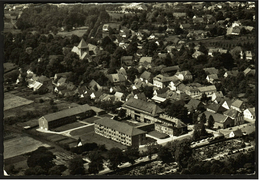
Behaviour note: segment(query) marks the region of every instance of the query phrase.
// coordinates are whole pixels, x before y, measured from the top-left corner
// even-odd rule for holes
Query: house
[[[157,103],[161,103],[165,101],[167,96],[167,93],[162,93],[164,94],[158,94],[154,95],[151,99],[155,102]]]
[[[214,93],[213,92],[211,99],[211,101],[215,102],[216,104],[220,103],[219,99],[220,100],[219,98],[224,98],[224,96],[222,92],[223,91],[219,91]]]
[[[208,86],[198,87],[198,88],[202,95],[204,93],[209,97],[211,97],[213,93],[215,93],[217,91],[215,85],[210,85],[212,86]]]
[[[213,118],[215,122],[214,124],[214,128],[220,129],[224,129],[229,127],[233,127],[234,125],[234,123],[232,119],[227,116],[221,115],[223,114],[208,112],[210,111],[205,111],[204,114],[206,115],[207,123],[208,123],[209,116],[212,115]],[[200,117],[202,114],[199,115],[199,116]]]
[[[238,70],[232,70],[230,71],[226,71],[224,75],[225,79],[226,78],[229,76],[231,76],[236,77],[238,74],[239,73]]]
[[[187,80],[192,80],[193,77],[191,73],[189,72],[191,71],[180,71],[182,72],[177,72],[175,75],[178,79],[182,81]]]
[[[112,84],[117,85],[125,85],[126,81],[126,77],[121,74],[108,74],[107,77]]]
[[[176,19],[182,18],[186,18],[187,14],[184,12],[174,12],[173,15],[173,17],[178,18]]]
[[[179,80],[175,80],[177,81],[170,81],[169,85],[167,86],[171,89],[169,90],[176,91],[177,89],[177,88],[181,83],[181,81]]]
[[[133,56],[122,56],[121,59],[121,64],[127,66],[131,66],[133,63]]]
[[[90,94],[93,92],[91,91],[85,86],[81,86],[79,87],[75,90],[75,94],[76,94],[81,98],[82,98],[90,96]]]
[[[175,76],[167,77],[160,74],[159,74],[153,78],[153,85],[160,88],[164,88],[168,86],[169,82],[173,81],[174,82],[178,80],[179,79]]]
[[[216,74],[218,74],[219,71],[217,71],[219,70],[213,67],[209,67],[211,68],[203,68],[203,69],[207,75]]]
[[[92,79],[90,83],[88,84],[88,88],[91,90],[95,91],[98,90],[102,90],[104,86],[102,86],[94,80]]]
[[[127,29],[129,28],[124,27],[122,28],[121,29],[119,33],[119,35],[123,38],[129,38],[131,35],[131,30]]]
[[[140,80],[145,82],[146,83],[153,81],[152,80],[152,76],[151,72],[145,71],[140,75]]]
[[[223,113],[224,115],[230,117],[233,121],[234,119],[234,124],[235,126],[239,125],[244,124],[244,122],[243,113],[239,112],[238,111],[233,109],[230,109],[228,110]]]
[[[118,92],[117,91],[114,95],[115,97],[115,101],[119,101],[124,102],[125,97],[124,93]]]
[[[140,65],[146,68],[146,69],[151,68],[152,57],[142,57],[139,61],[139,65]]]
[[[216,74],[210,74],[212,75],[207,75],[206,79],[209,83],[213,84],[217,82],[218,81],[219,81],[218,75]]]
[[[66,72],[62,73],[56,73],[54,76],[54,84],[55,82],[56,81],[61,78],[66,78],[70,76],[71,76],[72,72]]]
[[[146,135],[146,132],[129,125],[129,124],[117,121],[107,118],[101,118],[103,119],[95,120],[94,122],[95,134],[98,134],[109,139],[111,139],[124,145],[128,146],[139,147],[146,138],[145,133]]]
[[[247,68],[243,71],[243,72],[245,76],[251,75],[255,75],[255,71],[256,73],[255,69]]]
[[[161,70],[161,74],[167,73],[168,74],[172,74],[172,75],[176,73],[176,72],[180,70],[179,66],[177,64],[176,66],[172,66],[163,68]]]
[[[66,124],[74,122],[78,119],[83,119],[87,117],[93,116],[95,114],[94,112],[88,104],[84,104],[86,105],[83,105],[72,108],[57,112],[45,115],[38,119],[39,124],[39,128],[46,131]]]
[[[210,104],[206,106],[206,110],[209,112],[216,113],[222,113],[228,109],[225,109],[225,108],[218,104]]]
[[[113,95],[108,94],[104,93],[97,99],[102,102],[110,101],[114,102],[115,100],[115,96]]]
[[[245,52],[246,58],[246,60],[252,60],[252,52],[251,51],[247,51]]]
[[[194,25],[198,24],[205,23],[205,22],[204,18],[200,17],[195,17],[197,18],[193,18],[193,21]]]
[[[231,105],[231,109],[234,109],[240,112],[242,112],[245,108],[244,102],[240,100],[236,99]]]
[[[180,27],[181,29],[186,30],[191,29],[192,25],[191,27],[191,24],[181,24]]]
[[[199,89],[197,88],[200,86],[187,85],[186,87],[185,85],[184,91],[186,94],[192,98],[200,98],[201,94]]]
[[[218,99],[219,104],[226,109],[231,109],[231,105],[233,101],[229,99],[224,97],[225,98],[222,98]]]
[[[162,109],[155,104],[151,102],[148,102],[137,99],[131,98],[129,100],[125,102],[122,106],[122,108],[126,110],[126,114],[132,117],[132,119],[147,123],[153,123],[156,121],[156,117],[158,117],[163,111]]]
[[[208,51],[208,55],[212,57],[215,56],[213,54],[218,52],[220,50],[217,48],[209,48]]]
[[[167,93],[165,92],[169,91],[169,88],[167,87],[163,88],[159,88],[159,89],[156,87],[154,87],[154,90],[153,95],[157,95]]]
[[[167,53],[171,53],[172,51],[172,50],[176,49],[176,46],[174,45],[169,45],[167,46],[166,47]]]
[[[200,51],[195,51],[192,55],[193,58],[197,59],[199,56],[204,55],[206,55]]]
[[[244,119],[246,121],[251,122],[255,122],[256,118],[255,109],[255,107],[251,108],[248,108],[243,111]]]
[[[236,137],[240,137],[244,135],[243,134],[241,130],[242,129],[237,129],[237,130],[230,132],[229,137],[230,138]]]
[[[90,96],[91,99],[99,99],[99,97],[104,93],[100,91],[95,91],[91,93]]]
[[[134,95],[134,98],[140,100],[147,101],[147,99],[146,95],[142,92],[143,93],[138,93]]]
[[[198,100],[194,99],[191,99],[185,106],[188,110],[190,112],[194,110],[197,111],[198,108],[202,106],[204,106],[202,102]]]

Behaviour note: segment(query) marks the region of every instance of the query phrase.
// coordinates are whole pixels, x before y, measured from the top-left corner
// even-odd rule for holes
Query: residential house
[[[219,104],[226,109],[231,109],[231,105],[233,101],[229,99],[224,97],[225,98],[222,98],[218,99]]]
[[[145,133],[146,135],[146,132],[129,125],[129,124],[117,121],[107,118],[101,118],[103,119],[96,120],[94,121],[95,133],[107,138],[115,141],[127,146],[139,147],[146,138]]]
[[[190,112],[194,111],[193,110],[197,111],[199,107],[200,107],[204,106],[202,102],[198,100],[192,98],[185,106],[188,110]]]
[[[115,96],[113,95],[108,94],[104,93],[96,100],[98,100],[102,102],[112,101],[113,103],[115,100]]]
[[[243,111],[244,119],[246,121],[251,122],[255,122],[256,118],[255,109],[255,107],[251,108],[248,108]]]
[[[166,101],[167,93],[166,92],[161,94],[156,94],[151,98],[154,102],[158,103],[162,103],[162,102]]]
[[[211,104],[210,104],[206,106],[206,110],[209,112],[216,113],[222,113],[227,110],[228,109],[226,109],[219,104],[213,104],[215,103]]]
[[[213,54],[218,52],[219,50],[219,48],[209,48],[208,51],[208,55],[212,57],[215,56]]]
[[[238,70],[233,70],[229,71],[226,71],[224,75],[225,79],[226,78],[230,76],[236,77],[238,74],[239,73]]]
[[[167,46],[166,47],[167,53],[171,53],[172,51],[172,50],[176,49],[176,46],[174,45],[169,45]]]
[[[223,113],[224,115],[230,117],[233,121],[234,119],[234,124],[235,126],[239,125],[244,124],[244,122],[243,113],[241,112],[237,112],[239,111],[232,109],[230,109],[228,110]]]
[[[171,89],[169,90],[176,91],[177,89],[177,88],[181,83],[181,81],[179,80],[175,80],[177,81],[170,81],[169,85],[167,86]]]
[[[251,51],[247,51],[245,52],[246,58],[246,60],[252,60],[252,52]]]
[[[251,75],[255,75],[255,71],[256,73],[255,69],[247,68],[243,71],[243,72],[245,76]]]
[[[135,57],[131,56],[122,56],[121,59],[121,64],[127,66],[131,66],[132,65],[134,60],[132,59]]]
[[[212,75],[207,75],[206,79],[209,83],[213,84],[219,81],[218,75],[216,74],[210,74]]]
[[[146,68],[146,69],[151,68],[152,57],[142,57],[139,61],[139,65],[140,65]]]
[[[211,98],[211,102],[212,101],[217,104],[219,104],[222,98],[224,98],[224,96],[222,92],[223,91],[218,91],[214,93],[213,93]]]
[[[199,56],[204,55],[205,55],[203,52],[199,51],[195,51],[192,55],[193,58],[197,59]]]
[[[241,130],[242,129],[238,129],[234,131],[232,131],[230,132],[229,137],[230,138],[236,137],[240,137],[244,135],[243,134]]]
[[[101,90],[105,87],[101,85],[93,79],[92,79],[90,83],[88,84],[88,88],[93,91]]]
[[[159,113],[160,115],[163,111],[162,109],[155,104],[151,102],[148,102],[137,99],[131,98],[125,102],[122,106],[122,108],[126,110],[126,114],[132,117],[132,119],[147,123],[153,123],[156,121],[156,117],[159,117]]]
[[[164,88],[168,86],[171,81],[173,81],[173,82],[178,80],[179,79],[175,76],[167,77],[160,74],[156,76],[153,78],[153,85],[160,88]]]
[[[125,85],[126,81],[126,77],[124,75],[120,74],[108,74],[107,77],[112,84],[117,85]]]
[[[173,18],[174,17],[177,19],[182,18],[186,18],[187,16],[188,15],[184,12],[174,12],[173,14]]]
[[[236,99],[231,105],[231,109],[234,109],[240,112],[243,112],[245,108],[244,102],[240,100]]]
[[[216,74],[218,74],[219,71],[217,71],[219,70],[213,67],[209,67],[211,68],[203,68],[203,69],[207,75]]]
[[[123,38],[129,38],[131,35],[131,30],[127,29],[129,28],[124,27],[122,28],[121,29],[119,33],[119,35]]]
[[[71,108],[57,112],[45,115],[38,119],[39,124],[39,128],[43,130],[49,130],[53,128],[61,126],[69,123],[74,122],[78,119],[83,119],[87,117],[93,116],[95,114],[91,107],[89,105],[85,104],[86,105],[76,106],[78,107]]]
[[[169,91],[169,88],[168,87],[162,88],[160,88],[154,87],[154,90],[153,95],[157,95],[167,93],[165,92]]]
[[[125,97],[124,93],[118,92],[117,91],[114,95],[115,97],[115,101],[117,101],[124,102],[125,98]]]
[[[205,23],[205,21],[203,17],[195,17],[197,18],[193,18],[193,21],[194,25],[199,24]]]
[[[201,94],[205,93],[207,96],[207,97],[211,97],[213,93],[217,92],[216,91],[216,89],[215,85],[210,85],[212,86],[208,86],[198,87],[199,91],[200,89]]]
[[[193,77],[191,73],[189,72],[191,71],[180,71],[182,72],[177,72],[175,75],[178,79],[182,81],[187,80],[192,80]]]
[[[80,98],[84,98],[90,96],[90,94],[93,92],[91,91],[85,86],[81,86],[79,87],[75,90],[75,94],[77,94]]]
[[[214,128],[220,129],[224,129],[229,127],[233,127],[234,125],[234,121],[230,118],[229,117],[218,113],[214,113],[207,111],[205,111],[204,114],[206,115],[207,123],[208,125],[208,120],[210,115],[212,115],[213,118],[215,122],[214,124]],[[200,117],[202,114],[199,115],[199,116]]]
[[[146,95],[142,92],[140,93],[138,93],[134,95],[134,98],[140,100],[147,101],[147,99]]]
[[[181,23],[180,28],[184,30],[188,30],[192,28],[191,24],[182,24]]]
[[[54,85],[56,83],[58,79],[62,78],[66,78],[70,76],[72,73],[73,72],[66,72],[62,73],[56,73],[54,76],[54,80],[53,78],[54,81]],[[56,82],[55,83],[55,81],[56,81]]]
[[[201,97],[201,94],[199,89],[197,88],[200,86],[186,85],[184,91],[186,94],[192,98],[196,99]]]
[[[145,82],[146,83],[153,81],[152,80],[152,76],[151,72],[145,71],[140,75],[140,80]]]
[[[174,75],[172,74],[174,74],[181,69],[179,67],[177,64],[176,66],[172,66],[163,68],[161,70],[161,74],[165,74],[163,73],[168,74]]]
[[[99,99],[99,97],[104,93],[100,91],[95,91],[91,93],[90,96],[91,99]]]

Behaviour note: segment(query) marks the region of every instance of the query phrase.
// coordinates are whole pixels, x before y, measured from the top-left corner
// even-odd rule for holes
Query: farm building
[[[87,104],[84,105],[72,108],[57,112],[46,115],[39,118],[39,128],[45,130],[49,130],[49,129],[61,126],[75,121],[78,119],[82,119],[93,115],[95,114],[91,107]]]

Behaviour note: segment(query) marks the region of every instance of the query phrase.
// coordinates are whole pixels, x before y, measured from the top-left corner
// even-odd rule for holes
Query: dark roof
[[[235,136],[243,136],[243,134],[241,130],[242,129],[238,129],[234,131],[233,132]]]
[[[123,61],[132,61],[133,60],[133,56],[122,56],[121,59]]]
[[[180,70],[179,66],[177,64],[176,66],[172,66],[163,68],[161,69],[161,73],[171,72],[172,71],[176,71]]]
[[[103,119],[95,120],[94,122],[95,124],[99,124],[115,130],[130,136],[140,135],[141,134],[145,134],[146,132],[129,125],[129,124],[117,121],[107,118],[101,118]]]
[[[75,115],[86,112],[87,111],[92,110],[90,106],[88,104],[84,104],[86,105],[83,105],[72,108],[57,112],[45,115],[46,116],[42,116],[49,122],[54,121],[59,119]]]
[[[214,68],[215,67],[211,67],[209,68],[204,68],[203,70],[209,75],[214,74],[218,74],[218,69]]]
[[[159,115],[158,114],[163,112],[163,110],[155,104],[151,102],[148,102],[137,99],[131,98],[126,102],[124,103],[122,107],[123,107],[136,110],[142,112],[147,113],[153,116]]]
[[[212,115],[213,118],[215,122],[222,123],[223,123],[227,120],[228,116],[224,116],[224,115],[218,113],[214,113],[207,111],[205,111],[204,114],[206,115],[206,119],[208,120],[210,115]],[[202,115],[201,113],[200,116]]]
[[[148,80],[151,78],[151,72],[145,71],[141,74],[140,78],[142,78]]]
[[[196,108],[200,105],[198,104],[201,104],[201,101],[195,99],[191,99],[188,103],[187,105],[191,106],[195,109],[198,109]]]
[[[232,118],[233,119],[237,118],[237,117],[241,116],[241,113],[236,110],[232,109],[230,109],[226,111],[225,110],[224,115],[225,115]]]
[[[216,112],[222,112],[227,110],[219,104],[211,104],[207,106],[207,108]]]
[[[81,42],[79,43],[78,48],[88,48],[88,46],[84,39],[82,38]]]
[[[109,81],[114,83],[118,82],[122,82],[126,81],[126,78],[121,74],[108,74],[107,77],[109,80]]]

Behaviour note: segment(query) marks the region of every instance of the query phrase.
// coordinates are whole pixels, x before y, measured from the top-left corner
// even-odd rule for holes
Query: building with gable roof
[[[208,123],[209,116],[212,115],[213,118],[215,122],[214,124],[214,128],[223,129],[224,127],[224,129],[229,127],[233,127],[234,125],[234,121],[230,118],[229,117],[218,113],[214,113],[207,111],[205,111],[204,114],[206,115],[207,123]],[[202,114],[199,115],[199,116],[200,117]]]
[[[107,77],[109,80],[109,81],[115,85],[125,85],[126,81],[126,77],[121,74],[108,74]]]
[[[256,118],[255,111],[255,107],[251,108],[249,108],[243,111],[244,119],[245,120],[251,122],[255,122]]]
[[[101,118],[103,119],[96,120],[94,121],[95,125],[95,133],[107,138],[111,139],[124,145],[128,146],[139,147],[146,138],[145,133],[146,135],[146,132],[129,125],[129,124],[117,121],[107,118]]]
[[[198,87],[198,88],[202,95],[204,92],[208,97],[213,96],[211,95],[217,91],[215,85],[211,85],[211,86]]]
[[[126,110],[126,114],[132,117],[132,119],[147,123],[153,123],[156,121],[156,117],[159,117],[159,114],[163,113],[163,110],[154,103],[152,102],[147,102],[142,100],[136,99],[132,97],[133,98],[128,99],[122,106],[122,108]]]
[[[140,80],[145,82],[146,83],[151,82],[152,78],[152,76],[151,72],[145,71],[140,75]]]
[[[223,113],[224,115],[229,117],[234,120],[234,124],[235,126],[239,125],[244,124],[244,122],[243,113],[242,113],[238,111],[233,109],[230,109],[228,110]]]
[[[244,102],[238,99],[236,99],[231,105],[231,109],[234,109],[240,112],[242,112],[244,110],[245,106],[244,107]]]
[[[86,118],[87,117],[94,115],[94,113],[90,106],[88,104],[84,104],[86,105],[83,105],[68,109],[53,113],[45,115],[38,119],[40,129],[47,130],[64,125],[75,121],[78,119]]]

